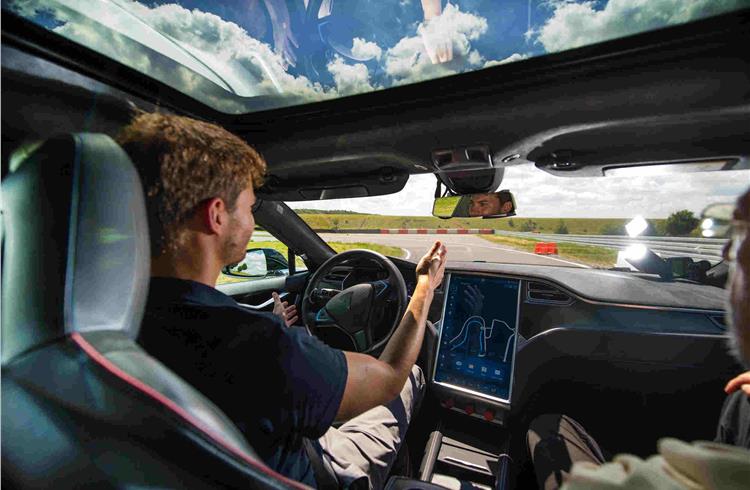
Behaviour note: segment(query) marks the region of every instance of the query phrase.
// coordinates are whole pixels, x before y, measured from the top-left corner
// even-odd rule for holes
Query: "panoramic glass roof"
[[[462,0],[229,0],[137,1],[123,0],[1,0],[4,8],[140,71],[220,111],[236,114],[306,103],[372,91],[485,68],[682,23],[750,6],[750,0]]]

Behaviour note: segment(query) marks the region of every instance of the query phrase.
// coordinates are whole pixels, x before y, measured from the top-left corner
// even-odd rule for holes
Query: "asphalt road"
[[[405,259],[416,262],[429,248],[436,239],[440,239],[445,245],[448,250],[448,265],[452,261],[481,261],[507,263],[516,263],[579,267],[588,267],[577,263],[552,257],[536,255],[531,253],[513,250],[474,235],[426,235],[346,234],[322,233],[321,237],[326,241],[351,242],[367,242],[399,247],[405,250]]]

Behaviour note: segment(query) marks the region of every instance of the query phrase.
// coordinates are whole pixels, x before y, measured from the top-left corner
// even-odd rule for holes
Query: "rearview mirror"
[[[248,249],[244,259],[238,263],[229,265],[223,268],[222,272],[226,275],[238,277],[255,277],[278,276],[284,276],[289,274],[289,268],[287,260],[281,253],[276,250],[269,248],[260,248],[256,249]]]
[[[507,190],[491,193],[482,193],[462,195],[439,197],[435,199],[433,207],[433,216],[442,218],[469,217],[498,218],[512,216],[516,215],[516,206],[514,198],[511,192]]]

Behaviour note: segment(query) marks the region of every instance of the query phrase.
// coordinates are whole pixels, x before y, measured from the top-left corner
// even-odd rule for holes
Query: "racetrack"
[[[443,242],[448,250],[448,266],[453,261],[480,261],[506,263],[515,263],[578,267],[587,267],[587,266],[566,260],[519,251],[494,244],[475,235],[413,235],[355,234],[321,233],[320,236],[327,242],[368,242],[399,247],[405,250],[404,259],[416,262],[427,251],[434,241],[438,239]]]

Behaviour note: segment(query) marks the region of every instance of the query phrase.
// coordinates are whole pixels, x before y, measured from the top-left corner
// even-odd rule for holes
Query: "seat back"
[[[262,464],[237,428],[219,408],[135,344],[147,294],[149,266],[148,232],[143,194],[138,175],[125,153],[106,135],[78,134],[51,139],[39,147],[3,182],[2,373],[2,482],[12,488],[55,487],[59,488],[136,486],[205,488],[226,487],[282,488],[302,486],[279,475]]]

